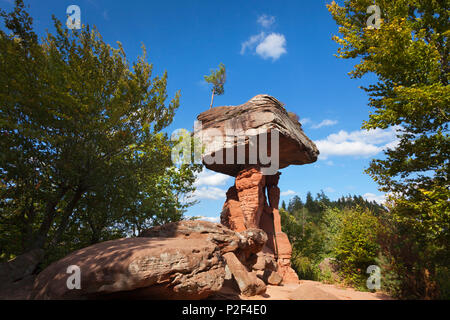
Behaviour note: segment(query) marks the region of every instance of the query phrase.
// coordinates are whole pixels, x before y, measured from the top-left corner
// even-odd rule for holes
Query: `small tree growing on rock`
[[[204,76],[205,81],[211,84],[213,84],[211,101],[210,108],[211,110],[213,103],[215,94],[220,95],[224,94],[224,85],[226,81],[226,71],[224,63],[220,63],[219,68],[218,70],[212,70],[210,75],[208,76]]]
[[[294,112],[289,111],[288,114],[290,118],[294,121],[300,122],[300,119],[298,115]]]

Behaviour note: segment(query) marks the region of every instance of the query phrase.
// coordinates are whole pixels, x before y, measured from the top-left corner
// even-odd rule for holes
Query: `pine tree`
[[[225,65],[221,63],[220,62],[219,69],[215,70],[216,71],[212,70],[210,75],[208,76],[204,76],[205,81],[213,85],[212,92],[210,108],[211,109],[213,105],[215,95],[220,95],[224,94],[224,85],[226,81],[226,72]]]

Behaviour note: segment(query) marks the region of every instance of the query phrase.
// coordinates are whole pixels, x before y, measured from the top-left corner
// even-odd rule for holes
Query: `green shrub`
[[[368,275],[366,271],[369,265],[375,265],[379,250],[379,246],[376,241],[379,227],[379,220],[368,210],[357,209],[347,209],[342,211],[341,222],[336,238],[335,246],[333,250],[336,257],[340,264],[340,272],[345,282],[358,288],[366,291],[366,282]]]
[[[329,284],[333,284],[336,283],[336,280],[331,270],[324,270],[320,272],[319,280],[322,282]]]
[[[297,251],[293,250],[292,258],[291,259],[291,263],[293,268],[296,272],[300,279],[305,280],[309,280],[320,281],[320,270],[308,257],[302,256]]]
[[[440,295],[440,299],[450,300],[450,271],[449,267],[440,267],[438,268],[437,269],[436,280],[437,282]]]

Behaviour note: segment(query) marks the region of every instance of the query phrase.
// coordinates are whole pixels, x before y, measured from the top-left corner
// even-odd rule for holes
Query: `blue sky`
[[[396,143],[394,130],[364,132],[361,128],[362,122],[369,117],[368,97],[360,87],[376,80],[373,76],[354,81],[347,75],[356,61],[340,60],[333,56],[338,46],[330,39],[338,29],[324,5],[332,1],[289,1],[239,0],[216,1],[204,0],[125,1],[99,0],[24,0],[29,6],[38,34],[43,35],[46,29],[52,30],[51,14],[55,14],[62,21],[66,20],[66,8],[73,4],[80,6],[82,24],[96,25],[106,42],[113,45],[120,40],[131,62],[141,53],[142,42],[147,48],[149,61],[153,63],[157,74],[168,71],[168,91],[171,98],[177,90],[181,90],[181,104],[173,123],[166,131],[170,133],[179,128],[191,130],[197,115],[209,108],[210,91],[202,77],[222,62],[227,66],[227,81],[224,95],[215,98],[215,106],[241,104],[258,94],[270,94],[285,104],[287,109],[299,114],[305,133],[318,145],[321,155],[317,163],[301,166],[291,166],[283,170],[279,186],[282,192],[282,200],[288,201],[295,194],[304,199],[307,191],[316,193],[323,189],[331,199],[350,194],[359,194],[371,199],[381,200],[383,196],[371,178],[363,172],[373,157],[382,157],[382,149]],[[225,198],[225,192],[233,183],[233,178],[206,171],[201,174],[197,183],[198,191],[195,196],[201,202],[188,210],[187,215],[203,216],[213,220],[218,218]],[[11,9],[13,0],[0,0],[2,9]]]

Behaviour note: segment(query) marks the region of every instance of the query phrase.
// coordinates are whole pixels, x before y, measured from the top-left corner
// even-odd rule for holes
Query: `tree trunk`
[[[48,233],[55,217],[55,209],[57,205],[62,199],[68,191],[68,187],[63,187],[57,197],[54,201],[50,201],[47,205],[44,218],[37,233],[33,238],[33,241],[28,240],[28,247],[25,251],[29,251],[33,249],[43,249],[47,239]]]
[[[210,109],[212,108],[214,99],[215,89],[213,88],[211,100]]]
[[[81,198],[84,192],[81,188],[78,188],[70,202],[65,209],[58,229],[57,230],[55,236],[54,236],[50,246],[52,247],[56,245],[60,242],[61,238],[69,223],[69,219],[72,214],[74,209]]]
[[[305,215],[304,208],[302,208],[302,240],[304,240],[305,234],[304,230],[305,222]]]

